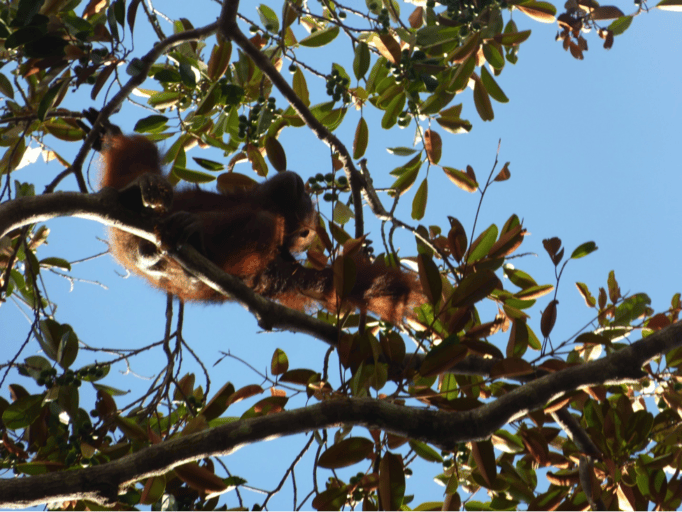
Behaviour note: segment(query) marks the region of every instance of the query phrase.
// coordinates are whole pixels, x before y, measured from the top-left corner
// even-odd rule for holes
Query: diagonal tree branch
[[[445,450],[454,450],[458,443],[485,439],[505,424],[545,405],[562,394],[588,386],[633,382],[645,375],[641,367],[653,358],[682,345],[682,322],[678,322],[600,360],[558,371],[521,386],[494,401],[472,410],[460,412],[450,412],[397,405],[387,401],[368,398],[351,398],[331,399],[304,408],[231,423],[154,445],[139,452],[112,462],[80,470],[54,473],[13,480],[0,481],[0,507],[34,505],[48,501],[75,499],[89,499],[103,504],[115,502],[119,492],[140,479],[162,474],[179,465],[205,457],[228,455],[242,446],[276,436],[290,435],[343,425],[356,425],[388,432],[429,443]]]

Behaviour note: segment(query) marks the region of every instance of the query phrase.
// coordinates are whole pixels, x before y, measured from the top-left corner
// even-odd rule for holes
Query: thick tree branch
[[[352,398],[332,399],[300,409],[232,423],[161,443],[113,462],[81,470],[56,473],[0,482],[0,506],[28,506],[55,500],[88,499],[103,503],[115,501],[117,494],[139,479],[162,474],[183,463],[211,456],[228,455],[243,445],[265,440],[274,436],[290,435],[343,425],[357,425],[388,432],[429,443],[445,450],[455,450],[458,443],[484,439],[509,422],[543,406],[565,393],[587,386],[631,382],[645,375],[640,368],[654,357],[682,345],[682,323],[678,322],[600,360],[569,368],[545,376],[517,388],[496,400],[476,409],[462,412],[451,412],[400,406],[387,401],[368,398],[356,399]]]

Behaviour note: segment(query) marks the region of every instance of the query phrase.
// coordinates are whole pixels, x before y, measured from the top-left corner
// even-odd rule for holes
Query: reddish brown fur
[[[208,258],[225,271],[240,278],[256,292],[294,309],[303,310],[315,301],[334,313],[340,305],[334,288],[332,268],[318,270],[304,267],[293,258],[292,254],[302,251],[313,239],[316,213],[299,177],[292,172],[279,174],[249,192],[222,194],[200,190],[196,188],[174,190],[172,204],[156,205],[165,217],[183,212],[192,213],[193,227],[203,236],[203,245],[195,238],[189,238]],[[122,201],[137,194],[129,208],[143,208],[138,190],[149,190],[152,198],[160,196],[158,190],[171,190],[170,184],[162,176],[160,155],[155,145],[142,136],[115,136],[110,139],[103,153],[104,169],[101,184],[121,190]],[[426,301],[414,276],[380,264],[372,264],[362,256],[355,256],[357,278],[351,292],[344,302],[346,306],[371,311],[388,321],[398,322],[406,316],[414,318],[413,309]],[[121,230],[112,229],[110,239],[113,254],[123,265],[147,279],[154,286],[170,292],[185,301],[219,301],[230,300],[186,273],[173,259],[160,255],[153,244]]]

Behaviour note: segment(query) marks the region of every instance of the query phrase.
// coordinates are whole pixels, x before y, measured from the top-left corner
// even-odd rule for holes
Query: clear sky
[[[470,134],[454,136],[435,126],[444,140],[441,164],[461,169],[471,164],[482,183],[490,170],[501,138],[500,164],[510,161],[511,179],[490,188],[479,216],[477,235],[493,222],[500,228],[513,212],[523,219],[529,234],[518,252],[536,253],[512,262],[543,284],[555,284],[554,267],[542,247],[542,238],[560,236],[568,254],[584,241],[595,241],[600,250],[569,265],[560,283],[558,319],[552,337],[556,343],[576,333],[593,319],[573,283],[584,281],[595,295],[599,286],[605,286],[608,272],[613,269],[623,292],[648,292],[655,310],[665,310],[673,293],[682,291],[680,204],[681,179],[679,158],[682,76],[680,68],[680,31],[682,15],[655,10],[639,16],[607,52],[594,32],[586,35],[590,48],[582,62],[574,59],[554,40],[556,26],[537,23],[516,10],[514,18],[520,30],[533,29],[530,39],[521,46],[517,65],[508,64],[496,80],[510,100],[506,105],[493,102],[495,121],[483,123],[476,113],[470,88],[455,99],[464,103],[462,117],[474,123]],[[122,279],[123,270],[107,255],[72,267],[73,283],[43,271],[51,300],[58,304],[57,319],[73,326],[81,340],[91,346],[119,348],[139,347],[163,338],[165,297],[137,278]],[[221,359],[221,352],[230,352],[263,373],[268,369],[273,351],[279,347],[288,354],[291,368],[320,368],[327,345],[304,335],[261,332],[247,310],[236,304],[218,306],[191,305],[186,308],[184,336],[211,372],[213,393],[229,380],[238,387],[262,381],[256,373],[235,359]],[[273,488],[307,439],[298,437],[245,448],[224,460],[231,472],[257,487]],[[40,249],[39,257],[56,256],[78,261],[106,250],[104,227],[81,219],[57,219],[47,223],[51,230],[49,245]],[[458,217],[469,233],[480,195],[458,190],[436,167],[429,174],[429,206],[422,224],[448,227],[447,215]],[[388,186],[395,180],[387,173],[407,160],[387,153],[386,146],[411,146],[415,128],[382,132],[374,109],[364,109],[370,125],[368,164],[377,188]],[[330,170],[328,149],[304,129],[286,129],[281,138],[290,168],[305,177]],[[133,359],[129,368],[119,363],[104,382],[138,396],[164,366],[165,358],[160,350]],[[0,308],[0,334],[8,359],[23,342],[31,322],[24,310],[11,300]],[[214,1],[198,0],[189,14],[185,2],[163,2],[158,6],[172,18],[185,15],[197,27],[214,20],[220,9]],[[431,464],[407,481],[408,491],[417,495],[413,504],[442,500],[442,490],[432,480],[440,468]],[[329,55],[351,71],[348,42],[341,37],[329,50],[299,53],[321,72],[329,72]],[[47,183],[62,168],[40,162],[16,172],[14,179]],[[136,120],[150,113],[128,104],[112,121],[131,132]],[[350,148],[359,113],[351,110],[336,134]],[[414,225],[409,208],[417,185],[426,176],[424,165],[416,186],[404,196],[396,216]],[[310,456],[297,471],[299,498],[310,490]],[[269,504],[274,510],[291,507],[291,483],[287,482],[281,495]],[[539,336],[540,313],[552,297],[546,295],[531,311],[530,325]],[[323,81],[308,80],[312,103],[326,101]],[[416,255],[413,237],[406,233],[399,238],[402,256]],[[256,2],[242,1],[241,13],[257,21]],[[149,40],[136,32],[135,47],[138,56],[149,50]],[[202,383],[201,371],[186,353],[182,367],[197,374],[197,381]],[[54,144],[65,158],[72,159],[78,145]],[[367,222],[370,240],[379,241],[379,223]],[[196,148],[187,154],[220,160],[221,156]],[[89,411],[92,396],[83,388],[80,405]],[[633,2],[615,2],[626,14],[635,10]],[[38,352],[35,340],[22,352],[22,358]],[[508,333],[490,339],[504,350]],[[61,105],[76,110],[84,107],[82,99]],[[96,187],[96,163],[90,167],[90,183]],[[243,492],[248,507],[260,498]],[[62,183],[62,190],[75,190],[74,180]],[[226,495],[228,506],[237,506],[233,493]],[[92,361],[84,351],[76,365]],[[353,435],[367,436],[366,429],[356,428]],[[146,25],[139,12],[136,30]],[[247,163],[235,169],[249,175]],[[279,2],[265,1],[280,13]],[[227,412],[238,416],[243,409],[236,407]],[[329,215],[329,204],[321,204],[322,213]],[[303,406],[303,400],[296,400],[288,408]],[[321,471],[318,481],[322,486],[327,474]],[[19,382],[32,390],[28,378]],[[6,384],[0,394],[8,398]],[[210,38],[207,53],[216,39]],[[161,22],[167,34],[171,27]],[[359,465],[350,474],[365,469]]]

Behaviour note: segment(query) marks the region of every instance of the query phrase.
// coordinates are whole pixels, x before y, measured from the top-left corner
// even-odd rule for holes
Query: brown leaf
[[[440,161],[442,149],[442,140],[439,134],[431,129],[427,129],[424,134],[426,151],[428,156],[429,160],[432,164],[436,164]]]
[[[442,284],[440,274],[436,265],[428,255],[424,254],[419,254],[418,258],[419,274],[420,281],[423,290],[431,304],[435,304],[439,302],[441,298]]]
[[[576,470],[566,471],[560,474],[555,474],[549,471],[546,475],[547,479],[550,483],[558,486],[562,486],[569,487],[579,483],[580,480],[577,468]]]
[[[543,246],[549,255],[553,262],[555,266],[560,262],[563,255],[563,250],[560,251],[562,242],[557,236],[552,238],[543,240]]]
[[[400,63],[401,57],[401,53],[400,44],[389,34],[383,34],[373,40],[374,44],[381,55],[394,64]]]
[[[509,179],[510,178],[509,163],[508,161],[494,179],[494,181],[504,181]]]
[[[659,330],[670,325],[670,321],[666,315],[661,313],[655,315],[649,319],[646,326],[651,329],[655,330]]]
[[[496,480],[497,476],[496,470],[497,466],[495,459],[494,451],[492,443],[489,439],[484,441],[477,441],[472,443],[472,454],[477,465],[478,470],[489,487],[493,486]]]
[[[403,463],[401,455],[388,452],[383,456],[379,465],[379,494],[383,510],[400,510],[403,503],[405,488],[405,479]]]
[[[557,315],[557,310],[558,300],[552,300],[542,314],[541,321],[541,331],[544,337],[547,338],[551,332],[555,324]]]
[[[494,364],[491,369],[490,373],[490,377],[493,378],[510,377],[529,374],[534,372],[532,365],[523,359],[518,357],[509,357]]]
[[[412,12],[408,18],[408,21],[412,29],[416,29],[420,28],[423,24],[423,11],[424,11],[423,7],[419,6]]]
[[[369,439],[357,437],[350,437],[339,442],[333,445],[323,452],[320,457],[318,462],[319,466],[330,469],[335,469],[349,466],[368,458],[374,449],[374,443]]]
[[[258,186],[258,182],[247,176],[239,173],[231,172],[227,172],[219,175],[217,179],[217,187],[220,192],[224,194],[227,193],[241,192],[250,190]]]
[[[241,388],[231,395],[229,400],[229,404],[233,404],[245,399],[249,398],[257,394],[263,393],[262,387],[258,385],[248,385]]]
[[[571,55],[575,58],[579,60],[583,60],[584,58],[582,51],[579,45],[571,41],[569,43],[569,47]]]
[[[448,217],[451,227],[447,235],[448,247],[456,261],[461,262],[467,250],[467,235],[462,225],[459,220],[450,216]]]
[[[280,172],[286,171],[287,165],[286,155],[284,149],[279,141],[273,136],[265,138],[265,148],[268,159],[275,169]]]
[[[204,492],[220,492],[227,489],[227,485],[211,471],[205,468],[200,466],[195,462],[191,462],[175,467],[174,470],[178,477],[194,489]]]
[[[624,14],[618,7],[614,6],[598,6],[592,10],[591,15],[592,20],[598,20],[615,19],[624,16]]]

